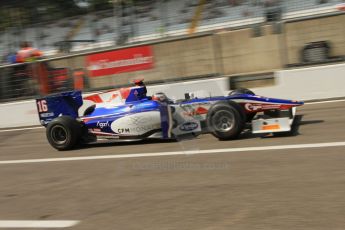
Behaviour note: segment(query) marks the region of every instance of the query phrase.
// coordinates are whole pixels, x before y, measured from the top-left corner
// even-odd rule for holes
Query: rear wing
[[[44,127],[55,118],[59,116],[64,115],[70,116],[74,118],[78,118],[78,109],[82,106],[83,102],[81,91],[68,91],[70,92],[65,92],[44,97],[36,99],[36,104],[40,122]]]

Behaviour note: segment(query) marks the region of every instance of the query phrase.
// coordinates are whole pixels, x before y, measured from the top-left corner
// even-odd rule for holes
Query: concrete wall
[[[119,74],[110,76],[90,78],[91,87],[105,87],[113,85],[121,85],[130,83],[132,79],[139,78],[143,78],[147,81],[166,80],[170,80],[176,78],[185,78],[219,73],[224,75],[264,71],[270,71],[282,68],[282,60],[280,39],[282,35],[274,34],[271,26],[262,26],[262,36],[254,37],[252,29],[246,29],[224,32],[218,34],[180,40],[157,43],[152,45],[154,58],[154,69]],[[72,69],[85,67],[84,56],[79,56],[50,62],[55,67],[62,67],[67,66]]]
[[[345,14],[341,15],[321,18],[305,20],[301,21],[286,23],[285,28],[285,35],[288,64],[299,63],[300,61],[300,53],[305,44],[309,42],[322,41],[329,41],[331,45],[331,55],[334,56],[345,55]]]
[[[299,100],[315,100],[332,98],[345,97],[345,92],[344,88],[345,82],[345,64],[335,64],[337,65],[332,65],[313,67],[290,70],[282,70],[275,73],[275,80],[276,84],[274,86],[266,87],[252,88],[255,93],[271,97],[289,98]]]
[[[229,88],[229,79],[226,77],[221,77],[221,78],[193,81],[179,82],[177,83],[161,84],[150,86],[148,88],[148,95],[153,95],[154,93],[163,92],[170,98],[175,99],[183,99],[186,92],[187,93],[204,91],[206,96],[222,96],[226,94]]]
[[[180,40],[157,43],[152,45],[154,60],[154,69],[125,73],[108,76],[90,78],[91,87],[97,88],[102,87],[106,87],[131,83],[134,78],[143,78],[147,81],[166,80],[170,80],[176,78],[185,78],[212,74],[216,73],[216,69],[214,55],[214,48],[212,36],[201,36],[203,37],[189,38]],[[51,64],[55,67],[62,67],[67,66],[72,69],[85,67],[85,63],[83,55],[78,57],[74,57],[63,60],[52,61]]]
[[[8,103],[0,104],[0,111],[1,115],[0,128],[17,127],[29,126],[38,125],[40,124],[37,112],[36,104],[34,100],[28,100],[30,101],[25,101],[12,103]]]
[[[218,34],[214,36],[219,36],[221,51],[221,58],[223,69],[223,73],[227,75],[262,71],[269,71],[282,68],[282,58],[280,48],[280,42],[279,40],[282,35],[277,34],[273,34],[272,26],[262,26],[262,36],[257,37],[253,37],[253,29],[247,29],[237,30]]]

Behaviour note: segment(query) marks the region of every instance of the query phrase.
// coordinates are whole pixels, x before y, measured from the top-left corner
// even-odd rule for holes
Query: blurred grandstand
[[[19,45],[21,41],[30,41],[36,47],[43,51],[46,56],[53,56],[62,52],[74,52],[104,47],[109,47],[187,34],[198,9],[202,7],[196,32],[217,31],[231,28],[246,27],[267,22],[325,14],[329,14],[337,11],[335,5],[341,3],[341,0],[215,0],[87,0],[62,1],[48,0],[44,1],[32,0],[25,1],[13,0],[5,0],[0,2],[1,9],[0,28],[0,54],[2,63],[6,63],[8,55],[18,50]]]

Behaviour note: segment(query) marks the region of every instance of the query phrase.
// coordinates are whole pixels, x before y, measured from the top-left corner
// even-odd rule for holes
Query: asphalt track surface
[[[46,140],[44,129],[26,130],[0,133],[0,220],[80,220],[79,224],[67,229],[107,229],[111,230],[144,229],[188,229],[215,230],[280,229],[288,230],[295,229],[345,229],[345,146],[304,148],[268,150],[259,151],[255,150],[196,154],[187,154],[160,156],[162,152],[228,149],[236,148],[345,142],[345,102],[305,105],[297,112],[302,117],[295,129],[294,135],[264,138],[245,132],[240,140],[220,142],[210,135],[205,135],[179,142],[149,142],[110,144],[99,144],[67,152],[59,152],[51,148]],[[9,160],[19,160],[131,154],[137,153],[157,153],[157,156],[54,162],[1,164]]]

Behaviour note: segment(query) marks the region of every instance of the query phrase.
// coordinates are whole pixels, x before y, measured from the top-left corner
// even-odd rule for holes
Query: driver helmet
[[[161,92],[157,92],[159,93],[155,93],[152,97],[152,100],[154,100],[162,102],[166,102],[168,101],[168,97],[163,93]]]

